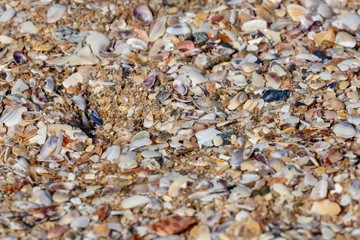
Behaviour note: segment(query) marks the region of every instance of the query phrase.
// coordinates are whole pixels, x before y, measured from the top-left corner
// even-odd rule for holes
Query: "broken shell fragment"
[[[263,30],[267,28],[267,22],[265,20],[259,19],[253,19],[255,20],[250,20],[244,23],[241,28],[243,32],[254,32]]]
[[[48,23],[54,23],[61,19],[62,17],[66,11],[67,7],[65,5],[59,4],[53,4],[48,10],[46,18]]]
[[[189,26],[185,23],[181,23],[170,26],[166,30],[166,32],[170,34],[177,35],[186,35],[191,33],[191,30]]]

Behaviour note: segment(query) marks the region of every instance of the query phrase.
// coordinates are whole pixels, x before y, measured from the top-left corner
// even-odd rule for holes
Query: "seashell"
[[[279,89],[281,84],[281,79],[277,73],[273,72],[268,72],[265,76],[265,78],[267,82],[266,81],[266,86],[274,89]]]
[[[197,225],[191,229],[189,235],[189,239],[194,240],[212,240],[210,230],[208,226],[204,224],[200,224],[198,225]]]
[[[15,16],[16,12],[11,6],[6,5],[6,8],[4,12],[3,11],[0,17],[0,22],[6,22],[13,18]]]
[[[173,87],[175,91],[179,93],[180,95],[185,96],[188,91],[188,90],[187,86],[183,83],[184,82],[178,79],[175,79],[173,83]]]
[[[332,22],[332,25],[336,27],[337,28],[346,30],[347,29],[351,30],[352,31],[357,31],[360,25],[360,17],[358,14],[350,12],[350,13]]]
[[[333,130],[334,134],[339,137],[346,138],[351,138],[355,136],[357,132],[353,125],[346,121],[344,121],[339,123],[335,125],[334,124]]]
[[[157,77],[157,74],[152,74],[148,76],[143,82],[144,86],[149,89],[154,85]]]
[[[22,121],[22,114],[27,111],[27,109],[26,107],[22,107],[20,108],[11,110],[10,108],[8,111],[4,111],[0,119],[0,122],[3,122],[7,127],[14,126],[18,124]]]
[[[194,43],[197,44],[201,44],[205,42],[209,39],[206,33],[207,32],[195,32],[197,33],[193,33],[193,35],[195,39]]]
[[[335,202],[333,202],[327,199],[317,202],[315,202],[310,210],[320,215],[325,215],[334,216],[338,215],[341,211],[341,209],[339,205]]]
[[[134,7],[132,14],[135,21],[145,24],[148,24],[153,21],[153,15],[150,9],[147,5],[141,4]]]
[[[126,209],[130,209],[142,206],[150,202],[150,198],[145,196],[139,195],[136,195],[129,197],[123,200],[121,203],[122,208]]]
[[[170,185],[168,191],[169,196],[173,197],[177,197],[181,192],[182,189],[186,189],[187,185],[187,181],[188,183],[190,179],[188,177],[184,176],[178,176]]]
[[[22,113],[21,117],[23,121],[30,123],[36,122],[37,121],[42,118],[42,114],[39,112],[31,111],[27,111],[23,113]]]
[[[151,225],[151,227],[156,233],[157,234],[161,236],[167,236],[175,234],[179,234],[185,231],[192,225],[198,222],[196,218],[192,217],[182,217],[177,215],[173,215],[160,220],[159,220]]]
[[[61,19],[62,17],[65,13],[67,9],[68,8],[64,5],[60,4],[54,4],[48,9],[47,16],[47,22],[50,23],[54,23]]]
[[[142,40],[138,38],[130,38],[125,42],[128,44],[134,49],[143,50],[147,49],[147,43]]]
[[[241,184],[246,184],[250,183],[255,182],[260,179],[260,176],[256,174],[249,173],[245,173],[242,175],[242,179],[240,181]]]
[[[87,44],[90,45],[91,50],[94,55],[99,56],[100,53],[105,52],[107,51],[110,45],[110,41],[107,36],[104,35],[104,34],[96,32],[91,32],[89,36],[87,36],[86,41]]]
[[[215,136],[213,139],[213,142],[214,146],[221,146],[224,142],[223,138],[219,136]]]
[[[360,180],[356,179],[355,179],[351,180],[351,181],[348,186],[349,192],[352,198],[356,200],[360,200]]]
[[[285,166],[285,164],[282,160],[275,158],[276,159],[271,159],[270,162],[270,167],[274,169],[277,172],[282,172]]]
[[[18,79],[15,83],[11,89],[11,94],[16,95],[16,94],[20,94],[24,91],[30,88],[29,87],[29,86],[20,79]]]
[[[245,103],[248,99],[248,95],[243,91],[241,91],[232,98],[229,102],[229,104],[227,108],[230,110],[234,110],[238,108],[241,104]]]
[[[243,87],[245,87],[249,84],[248,83],[244,75],[240,74],[237,74],[233,76],[227,76],[227,78],[228,80],[233,82],[236,86]]]
[[[132,169],[138,166],[137,157],[136,153],[134,152],[127,152],[120,155],[119,160],[119,167],[122,169]],[[140,141],[142,140],[138,140],[136,141]]]
[[[149,128],[153,126],[154,122],[154,118],[152,112],[150,111],[145,117],[143,124],[145,128]]]
[[[201,149],[203,145],[206,145],[210,143],[212,146],[212,141],[216,135],[222,133],[214,128],[209,128],[204,130],[196,132],[195,136],[196,136],[198,143],[198,144]]]
[[[245,186],[240,184],[241,185],[236,186],[235,188],[231,190],[231,194],[230,194],[228,199],[226,200],[229,202],[233,202],[237,201],[241,198],[246,198],[251,196],[251,194],[252,190],[249,188]]]
[[[267,22],[265,20],[261,19],[254,19],[252,20],[247,21],[241,26],[241,30],[245,32],[256,32],[262,30],[267,29]]]
[[[185,40],[183,41],[182,41],[177,44],[177,48],[182,51],[187,51],[191,50],[195,48],[195,46],[193,42],[189,40]]]
[[[307,185],[311,186],[315,186],[318,181],[310,172],[306,172],[304,176],[304,183]]]
[[[90,218],[87,216],[82,216],[78,217],[71,221],[70,226],[73,228],[85,228],[89,225],[90,221]]]
[[[350,34],[346,32],[342,31],[336,35],[335,42],[336,43],[341,46],[345,47],[354,48],[356,45],[356,41],[354,37]]]
[[[352,124],[359,126],[360,124],[360,115],[348,115],[347,117],[347,121]]]
[[[34,198],[39,200],[43,205],[47,206],[51,206],[52,202],[51,196],[49,192],[45,190],[40,189],[37,187],[33,189],[33,193],[32,193]]]
[[[301,21],[301,17],[305,15],[306,9],[302,6],[295,4],[288,4],[286,7],[288,15],[290,16],[293,21],[299,22]]]
[[[316,183],[316,184],[313,188],[310,195],[310,198],[315,199],[321,199],[326,198],[328,190],[328,181],[324,179],[323,179]]]
[[[149,34],[149,41],[152,42],[156,41],[158,39],[164,35],[165,31],[166,24],[167,18],[166,16],[161,16],[156,19],[154,24],[153,25]]]
[[[52,200],[57,203],[63,203],[69,200],[70,196],[66,193],[62,192],[55,192],[52,197]]]
[[[290,95],[290,91],[288,90],[274,90],[270,89],[265,91],[262,98],[263,98],[265,102],[270,102],[283,101],[287,99]]]
[[[27,57],[20,51],[14,51],[13,56],[14,61],[16,65],[21,65],[26,63],[27,61]]]
[[[328,5],[324,3],[320,3],[317,9],[317,12],[322,16],[326,18],[331,18],[334,14],[334,13],[331,7]]]
[[[40,206],[39,204],[29,201],[21,200],[17,200],[12,203],[12,204],[18,208],[19,208],[26,211],[27,210],[36,209],[34,208],[39,208]]]
[[[101,158],[106,159],[111,162],[115,162],[113,161],[119,159],[120,155],[120,146],[116,145],[114,145],[112,146],[107,148],[105,152],[101,155]]]
[[[54,79],[50,77],[46,78],[43,85],[43,89],[47,92],[50,93],[54,92],[55,88],[55,84],[56,86]]]
[[[65,234],[68,230],[68,227],[63,225],[58,225],[60,226],[57,226],[53,228],[49,231],[48,230],[47,237],[48,239],[59,238]]]
[[[24,33],[29,34],[36,34],[37,32],[37,27],[32,23],[34,22],[29,21],[25,21],[27,22],[23,22],[20,26],[20,30]]]
[[[176,35],[186,35],[191,33],[191,28],[185,23],[181,23],[170,26],[166,29],[166,33]]]
[[[102,124],[103,126],[103,121],[101,119],[99,115],[95,109],[92,109],[90,116],[89,116],[91,120],[92,120],[97,124],[101,126]]]
[[[36,89],[32,89],[32,91],[31,100],[35,103],[39,105],[43,105],[49,102],[49,101],[46,97],[45,95],[39,87],[34,88]]]
[[[57,148],[58,142],[59,139],[55,136],[50,136],[45,142],[40,151],[39,156],[38,154],[38,159],[43,160],[44,160],[55,152],[56,148]]]
[[[80,109],[84,111],[86,110],[86,105],[87,107],[86,101],[83,97],[82,95],[75,95],[77,96],[73,96],[73,99],[75,103],[79,108]]]

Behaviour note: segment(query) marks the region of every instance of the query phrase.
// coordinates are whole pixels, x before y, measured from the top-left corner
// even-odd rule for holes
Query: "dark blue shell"
[[[282,90],[268,89],[270,90],[266,90],[263,95],[263,98],[265,102],[270,102],[283,101],[287,99],[290,95],[290,91],[288,90]]]
[[[91,112],[90,117],[90,119],[94,121],[95,123],[99,125],[103,125],[103,121],[101,119],[99,115],[95,109],[94,108]]]

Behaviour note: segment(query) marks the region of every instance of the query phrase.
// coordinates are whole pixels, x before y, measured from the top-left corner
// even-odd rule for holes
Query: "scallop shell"
[[[299,5],[295,4],[288,4],[286,8],[289,16],[290,16],[293,21],[299,22],[301,21],[301,17],[305,15],[306,9],[303,7]]]
[[[346,138],[351,138],[355,136],[357,132],[356,133],[356,129],[353,126],[353,125],[346,121],[344,121],[337,124],[335,125],[333,129],[333,133],[334,132],[336,136]]]
[[[341,46],[345,47],[354,48],[356,45],[356,41],[354,37],[350,34],[346,32],[342,31],[336,35],[335,42],[336,43]]]
[[[267,22],[265,20],[259,19],[256,19],[245,22],[240,29],[245,32],[254,32],[266,29],[267,27]]]

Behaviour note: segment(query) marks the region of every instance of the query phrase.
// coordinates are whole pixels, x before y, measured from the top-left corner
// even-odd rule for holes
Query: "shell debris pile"
[[[0,239],[173,239],[222,240],[245,239],[360,239],[360,74],[360,6],[358,0],[295,0],[159,1],[36,0],[32,1],[1,1],[0,10]]]

